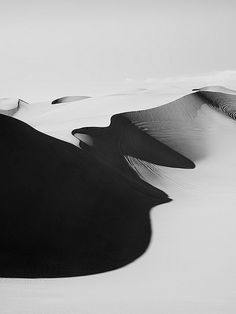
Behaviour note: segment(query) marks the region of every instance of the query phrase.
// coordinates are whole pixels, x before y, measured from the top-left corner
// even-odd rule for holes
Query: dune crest
[[[52,101],[52,104],[58,104],[77,101],[83,100],[88,98],[92,98],[89,96],[66,96],[64,97],[63,97],[56,99]]]
[[[236,91],[228,89],[224,87],[218,86],[211,86],[202,88],[198,89],[195,89],[199,95],[201,95],[206,102],[215,109],[227,115],[231,118],[235,120],[236,118]]]
[[[115,166],[114,161],[116,160],[115,156],[125,159],[126,165],[129,165],[139,176],[143,180],[160,188],[160,183],[165,182],[165,177],[167,173],[169,178],[174,180],[175,173],[173,170],[162,167],[193,169],[200,162],[210,159],[219,158],[221,147],[226,146],[229,150],[232,140],[230,135],[219,134],[219,130],[227,129],[231,130],[231,119],[229,119],[230,113],[222,115],[223,108],[220,110],[216,108],[216,101],[220,102],[224,104],[228,102],[228,94],[224,94],[220,93],[220,98],[217,92],[209,92],[205,90],[214,90],[218,91],[220,87],[206,87],[203,92],[198,91],[156,108],[144,110],[126,112],[112,116],[110,126],[106,128],[82,128],[73,130],[72,134],[80,139],[80,147],[98,156],[102,156]],[[234,98],[233,91],[230,91],[231,103],[231,107],[235,106],[236,102]],[[210,100],[202,96],[202,93],[212,93]],[[164,146],[173,151],[164,150]],[[181,158],[178,163],[178,153]],[[211,185],[211,191],[215,187]],[[179,175],[177,172],[177,177],[179,181]],[[172,158],[177,158],[175,162]],[[228,89],[220,89],[225,91]]]
[[[22,100],[13,98],[0,98],[0,114],[8,115],[9,116],[13,116],[19,109],[22,103],[26,103]]]
[[[236,95],[236,91],[231,89],[229,89],[223,86],[218,86],[214,85],[212,86],[207,86],[200,88],[195,88],[191,90],[195,91],[199,91],[200,92],[205,91],[214,92],[228,94]]]

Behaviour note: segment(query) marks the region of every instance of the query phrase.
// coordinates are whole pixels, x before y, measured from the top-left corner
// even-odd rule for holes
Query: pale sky
[[[236,70],[235,61],[236,41],[235,37],[236,21],[235,16],[236,4],[234,0],[215,1],[207,0],[194,1],[190,0],[135,0],[118,1],[80,0],[61,0],[53,1],[43,0],[39,1],[17,0],[8,1],[0,0],[1,17],[0,22],[1,53],[0,64],[0,75],[1,97],[16,97],[41,99],[94,92],[98,89],[114,87],[130,80],[141,81],[174,77],[201,75],[203,73]]]

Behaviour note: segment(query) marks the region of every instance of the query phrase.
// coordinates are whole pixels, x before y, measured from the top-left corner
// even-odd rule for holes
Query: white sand
[[[207,145],[210,153],[206,159],[196,162],[197,167],[192,170],[177,169],[161,167],[161,177],[153,178],[153,183],[169,194],[173,201],[155,208],[151,211],[152,231],[152,240],[148,250],[142,257],[125,267],[108,273],[76,278],[27,280],[19,279],[0,279],[0,313],[29,314],[73,314],[144,314],[234,314],[236,310],[236,251],[235,247],[236,231],[236,212],[235,208],[236,200],[236,151],[235,146],[236,122],[204,106],[199,115],[209,118],[209,125],[205,124]],[[23,104],[15,116],[43,132],[74,144],[78,142],[70,133],[72,129],[87,126],[104,126],[109,124],[110,116],[115,113],[132,110],[152,108],[178,98],[183,95],[160,95],[154,91],[142,91],[126,95],[107,96],[54,105],[46,104]]]
[[[149,91],[141,91],[134,93],[129,93],[126,95],[111,95],[92,98],[61,104],[51,105],[51,102],[26,104],[22,105],[14,117],[23,121],[29,124],[38,130],[52,136],[77,145],[76,139],[71,135],[71,131],[76,128],[87,126],[105,126],[109,125],[111,116],[114,114],[127,111],[152,108],[170,101],[182,96],[182,94],[169,95],[165,94],[161,95],[155,92]]]

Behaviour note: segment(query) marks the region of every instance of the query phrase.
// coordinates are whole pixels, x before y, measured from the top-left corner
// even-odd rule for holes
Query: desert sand
[[[234,239],[236,235],[235,224],[235,168],[236,152],[234,148],[236,126],[235,119],[236,96],[234,91],[218,87],[198,88],[188,95],[161,95],[154,91],[127,92],[126,94],[101,96],[56,103],[21,103],[0,101],[2,131],[1,140],[6,151],[2,158],[2,167],[5,178],[12,175],[1,193],[6,200],[1,232],[9,235],[6,242],[2,240],[6,260],[2,259],[2,276],[0,288],[2,312],[10,313],[14,303],[18,303],[17,313],[187,313],[232,313],[232,309],[236,309],[235,298],[236,279]],[[78,249],[77,237],[72,244],[62,236],[66,224],[71,226],[71,240],[76,235],[82,239],[89,225],[94,233],[92,238],[86,237],[87,245],[79,247],[80,268],[73,258],[62,259],[68,247],[73,251]],[[107,196],[102,212],[88,215],[89,204],[84,212],[77,214],[74,202],[81,205],[94,198],[105,192]],[[21,250],[31,252],[37,242],[41,255],[35,255],[34,264],[27,253],[23,254],[29,258],[22,259]],[[89,256],[94,263],[95,257],[101,262],[89,264],[86,255],[93,244],[100,245],[98,252],[91,251]],[[20,200],[25,206],[24,219],[14,205]],[[77,223],[76,219],[80,220],[80,234],[74,234],[73,229]],[[40,279],[10,279],[5,277],[43,277]],[[57,259],[52,261],[50,248],[54,246]],[[109,252],[104,267],[104,256],[98,256],[102,252]],[[120,207],[129,211],[118,221],[121,216]],[[61,276],[77,276],[72,278],[44,279]],[[44,257],[50,263],[50,267],[42,266]],[[108,233],[111,246],[104,247]],[[49,244],[44,252],[40,243]],[[59,235],[58,248],[53,244]],[[68,213],[75,215],[72,220],[68,219]],[[111,247],[120,249],[111,253]],[[56,216],[58,229],[54,229]],[[119,235],[125,238],[118,243]],[[101,231],[100,225],[108,227]],[[116,211],[111,217],[111,209]],[[29,180],[35,184],[30,187]],[[35,205],[38,211],[32,211]]]

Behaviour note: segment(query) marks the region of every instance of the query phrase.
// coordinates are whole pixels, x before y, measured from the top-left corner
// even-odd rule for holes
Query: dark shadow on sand
[[[22,122],[0,114],[0,148],[1,185],[0,194],[1,201],[0,218],[0,277],[27,277],[25,278],[76,276],[94,274],[119,268],[133,261],[143,254],[149,245],[151,234],[149,213],[151,208],[170,201],[169,197],[162,191],[141,180],[135,171],[129,166],[124,157],[125,153],[158,164],[186,168],[195,167],[192,162],[133,126],[124,118],[113,118],[111,127],[98,129],[91,128],[93,136],[93,146],[91,147],[84,142],[82,151],[72,145],[41,133]]]
[[[90,96],[67,96],[63,97],[53,100],[51,104],[58,104],[71,102],[78,101],[86,99],[91,98]]]

